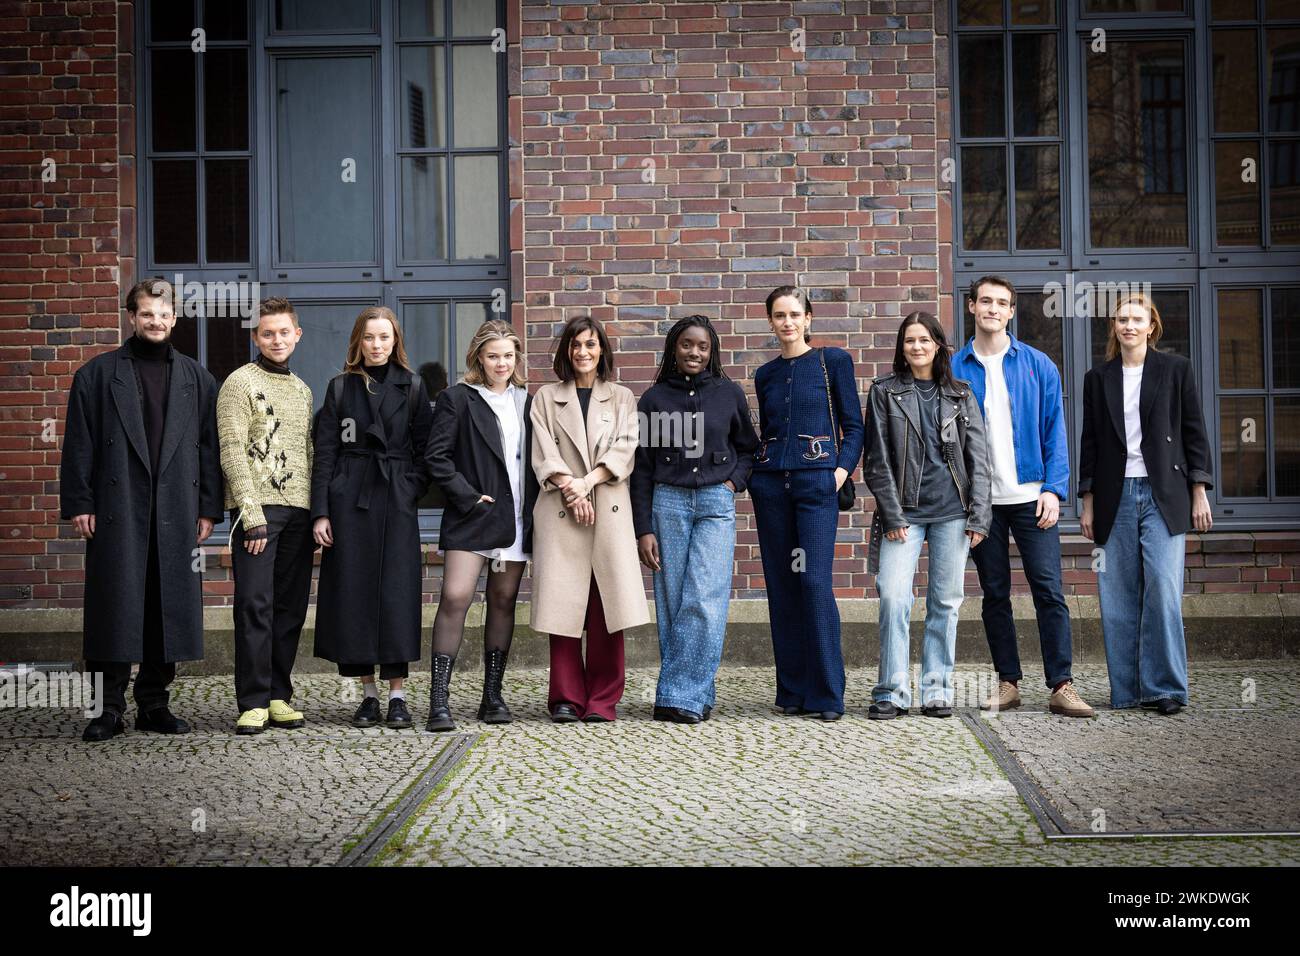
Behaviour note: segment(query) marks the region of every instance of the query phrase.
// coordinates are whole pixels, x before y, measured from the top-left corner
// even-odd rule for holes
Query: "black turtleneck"
[[[154,344],[134,334],[128,341],[134,362],[153,477],[156,482],[166,415],[172,355],[172,347],[169,341]]]
[[[282,374],[286,375],[290,374],[290,370],[288,362],[278,363],[271,360],[259,352],[255,361],[262,369],[275,374]]]
[[[384,383],[390,366],[387,362],[381,365],[364,366],[366,371],[377,383]]]

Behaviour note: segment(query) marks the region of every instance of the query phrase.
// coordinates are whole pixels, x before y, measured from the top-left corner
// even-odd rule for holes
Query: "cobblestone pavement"
[[[395,838],[378,862],[389,865],[548,864],[1143,864],[1254,865],[1300,864],[1297,838],[1189,838],[1049,841],[997,763],[963,721],[920,718],[875,723],[864,718],[875,670],[849,672],[849,714],[837,724],[778,716],[771,711],[772,675],[766,668],[724,668],[714,718],[696,727],[651,722],[655,670],[631,670],[619,722],[554,726],[545,716],[545,670],[508,673],[506,691],[518,720],[492,728],[473,720],[479,677],[467,667],[453,682],[453,710],[462,732],[480,734],[479,741]],[[242,739],[230,733],[235,716],[230,678],[182,678],[176,685],[173,708],[195,724],[196,732],[180,739],[134,733],[91,748],[77,739],[84,720],[75,710],[0,711],[0,755],[9,785],[0,792],[0,864],[335,864],[438,756],[447,739],[422,732],[354,729],[346,722],[356,702],[355,682],[311,675],[297,681],[308,727]],[[1110,831],[1152,824],[1162,808],[1169,827],[1295,827],[1300,758],[1295,749],[1299,664],[1269,661],[1201,664],[1192,671],[1194,708],[1174,719],[1102,710],[1093,722],[1048,719],[1045,690],[1025,685],[1026,708],[990,722],[1072,825],[1087,830],[1093,807],[1105,808]],[[1169,778],[1185,797],[1208,778],[1221,784],[1178,805],[1152,799],[1148,785]],[[1079,689],[1096,704],[1106,699],[1104,672],[1083,672]],[[959,671],[959,704],[988,688],[972,668]],[[407,683],[413,712],[421,718],[427,705],[427,675]],[[1244,802],[1226,803],[1223,795],[1244,777],[1260,780]],[[1256,679],[1256,711],[1242,709],[1242,678]],[[206,829],[192,827],[199,809]]]

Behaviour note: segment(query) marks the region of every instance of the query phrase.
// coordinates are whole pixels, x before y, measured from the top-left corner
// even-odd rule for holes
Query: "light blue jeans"
[[[874,702],[890,701],[899,708],[911,707],[909,625],[914,596],[914,581],[923,542],[929,542],[926,612],[922,651],[921,697],[923,705],[942,703],[951,706],[954,700],[953,672],[959,609],[964,595],[964,576],[970,542],[965,533],[967,520],[965,516],[951,520],[909,527],[906,541],[882,540],[876,586],[880,596],[879,625],[881,646],[878,683],[871,694]]]
[[[1185,534],[1171,535],[1153,499],[1147,478],[1126,478],[1113,527],[1101,552],[1104,563],[1098,567],[1099,601],[1113,708],[1126,708],[1168,697],[1185,704],[1188,700],[1186,647],[1181,610],[1185,557]]]
[[[656,706],[684,709],[700,715],[715,703],[715,678],[723,652],[735,547],[735,496],[724,483],[695,489],[656,483],[653,494],[653,526],[658,544],[661,568],[654,576],[657,626],[661,651],[661,666],[656,695]]]

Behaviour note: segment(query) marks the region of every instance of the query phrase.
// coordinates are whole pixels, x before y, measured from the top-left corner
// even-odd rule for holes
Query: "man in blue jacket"
[[[1034,601],[1047,686],[1052,689],[1050,711],[1070,717],[1092,717],[1094,712],[1073,687],[1071,629],[1068,609],[1063,596],[1059,528],[1060,500],[1068,494],[1069,467],[1060,375],[1049,357],[1006,332],[1015,311],[1016,291],[1011,281],[991,274],[975,280],[968,291],[967,307],[975,322],[975,335],[953,359],[953,375],[970,382],[986,422],[993,490],[993,517],[987,541],[972,552],[983,591],[982,619],[999,680],[998,691],[980,705],[987,710],[1003,710],[1020,706],[1018,683],[1022,676],[1011,599],[1010,536],[1014,536]]]

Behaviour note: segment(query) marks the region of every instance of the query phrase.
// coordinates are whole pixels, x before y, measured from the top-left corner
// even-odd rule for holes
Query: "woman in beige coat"
[[[600,324],[589,316],[572,319],[561,334],[553,366],[560,381],[541,387],[532,404],[532,462],[540,487],[534,514],[532,628],[550,635],[550,683],[548,706],[555,723],[612,721],[624,687],[623,630],[650,621],[638,557],[628,484],[638,441],[636,401],[629,389],[608,381],[614,367],[613,354]],[[580,635],[587,632],[587,655],[584,667]]]

